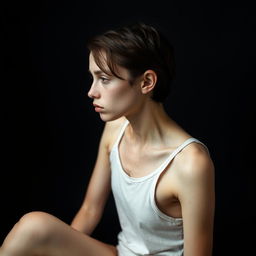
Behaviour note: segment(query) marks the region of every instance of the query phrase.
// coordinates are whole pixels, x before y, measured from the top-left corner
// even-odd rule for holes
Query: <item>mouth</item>
[[[103,110],[103,107],[99,105],[95,104],[92,105],[96,108],[102,108]]]
[[[94,108],[95,106],[95,111],[97,112],[101,112],[104,108],[96,104],[93,104]]]

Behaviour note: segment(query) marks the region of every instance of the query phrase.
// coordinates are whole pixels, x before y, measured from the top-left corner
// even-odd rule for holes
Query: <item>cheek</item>
[[[112,102],[110,102],[116,106],[114,107],[120,107],[124,108],[134,104],[137,100],[138,102],[138,94],[134,89],[129,86],[129,87],[120,88],[119,90],[113,91],[112,96]]]
[[[100,115],[102,120],[105,121],[109,121],[114,120],[121,117],[122,116],[129,114],[135,110],[138,106],[140,104],[140,100],[139,93],[134,90],[130,88],[123,88],[119,90],[110,90],[104,95],[105,100],[104,100],[106,108],[107,111],[103,113]]]

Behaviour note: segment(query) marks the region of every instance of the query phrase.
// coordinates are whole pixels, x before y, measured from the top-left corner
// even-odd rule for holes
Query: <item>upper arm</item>
[[[212,251],[214,216],[215,201],[214,180],[214,166],[211,158],[200,152],[197,152],[190,158],[185,167],[180,173],[180,188],[179,197],[182,209],[182,213],[184,233],[184,256],[208,256],[212,255]]]
[[[110,192],[111,188],[111,174],[109,156],[110,150],[110,146],[112,142],[113,134],[116,134],[117,126],[120,125],[120,121],[113,121],[111,122],[106,122],[100,141],[96,161],[94,167],[87,189],[82,207],[83,209],[95,212],[102,212]]]

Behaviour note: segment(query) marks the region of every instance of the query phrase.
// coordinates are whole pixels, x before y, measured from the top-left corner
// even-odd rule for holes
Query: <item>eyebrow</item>
[[[88,71],[91,75],[92,73],[96,75],[100,75],[104,74],[108,75],[106,73],[101,70],[97,70],[92,72],[89,70]]]

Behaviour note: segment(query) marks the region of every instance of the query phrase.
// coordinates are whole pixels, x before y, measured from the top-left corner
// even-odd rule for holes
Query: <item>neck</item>
[[[129,121],[130,125],[128,133],[129,133],[130,140],[138,144],[142,145],[154,143],[164,140],[165,131],[165,127],[170,124],[174,126],[175,122],[169,117],[165,111],[162,103],[158,103],[154,101],[150,100],[141,106],[140,110],[130,115],[126,116]]]

